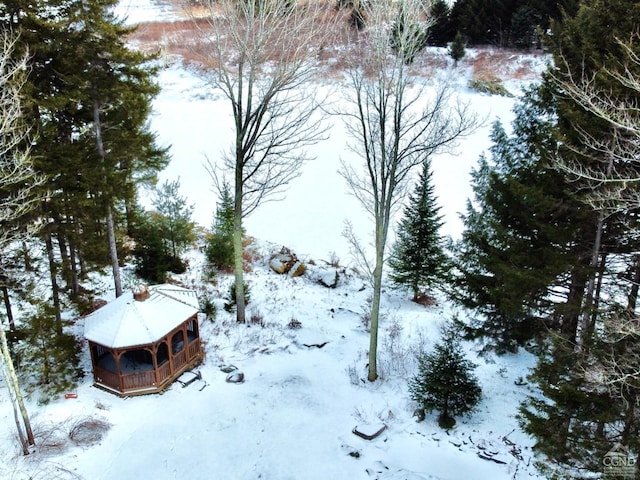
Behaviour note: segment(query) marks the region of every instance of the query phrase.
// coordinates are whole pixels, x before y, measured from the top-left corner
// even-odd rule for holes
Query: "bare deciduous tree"
[[[26,238],[35,234],[37,226],[30,222],[21,221],[43,201],[42,186],[44,180],[34,172],[29,154],[28,130],[22,121],[21,100],[21,90],[26,73],[27,57],[23,57],[16,60],[12,58],[16,39],[6,32],[0,36],[0,227],[0,251],[5,252]],[[16,426],[24,454],[29,454],[29,446],[35,444],[32,429],[14,368],[4,328],[0,325],[0,365],[14,410]],[[20,415],[22,423],[18,420]]]
[[[439,82],[435,88],[428,88],[414,75],[403,54],[391,55],[390,31],[394,32],[393,42],[395,51],[418,55],[417,43],[425,40],[419,31],[429,28],[428,5],[419,0],[388,1],[364,3],[368,28],[354,52],[354,56],[347,73],[349,86],[348,101],[351,108],[343,113],[347,131],[351,139],[350,149],[363,160],[363,165],[356,166],[343,162],[341,173],[352,193],[374,220],[374,260],[368,263],[372,268],[373,299],[372,303],[368,379],[373,382],[377,377],[377,336],[386,243],[392,214],[406,196],[407,183],[414,169],[435,154],[451,149],[461,137],[472,132],[477,125],[477,118],[468,107],[455,99],[447,82]],[[389,29],[401,10],[405,28]]]
[[[236,292],[237,322],[245,322],[245,310],[243,272],[243,219],[257,208],[263,201],[278,199],[286,186],[299,174],[301,166],[309,157],[303,149],[324,138],[324,129],[319,127],[320,107],[309,84],[316,72],[318,54],[329,31],[326,18],[327,4],[316,2],[297,3],[290,0],[222,0],[208,2],[207,22],[197,21],[200,31],[200,52],[212,85],[224,94],[232,110],[234,125],[233,147],[220,163],[208,160],[208,168],[217,184],[222,172],[230,172],[233,179],[234,193],[234,264]]]

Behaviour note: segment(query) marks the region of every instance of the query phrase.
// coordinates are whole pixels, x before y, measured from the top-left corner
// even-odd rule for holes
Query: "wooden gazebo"
[[[196,292],[175,285],[163,284],[148,287],[144,286],[125,293],[85,318],[85,336],[90,349],[95,385],[121,396],[137,395],[160,392],[165,389],[184,372],[198,364],[204,358],[199,334],[198,313],[199,309]]]

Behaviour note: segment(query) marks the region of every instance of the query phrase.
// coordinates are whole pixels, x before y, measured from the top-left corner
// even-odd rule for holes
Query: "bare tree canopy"
[[[327,5],[319,2],[308,2],[300,4],[290,0],[224,0],[207,2],[207,14],[204,20],[198,19],[200,42],[197,49],[211,84],[227,98],[233,115],[234,131],[231,149],[219,162],[209,160],[208,169],[219,188],[226,173],[233,179],[234,203],[234,261],[237,322],[244,322],[244,304],[242,219],[252,212],[263,202],[280,198],[285,187],[298,176],[303,163],[310,158],[305,149],[324,138],[325,130],[319,123],[321,119],[320,105],[310,84],[317,72],[319,53],[332,29],[327,29]]]
[[[580,184],[583,189],[590,192],[584,197],[588,204],[607,215],[636,208],[640,205],[640,105],[637,101],[640,97],[640,79],[637,72],[640,71],[640,60],[632,39],[625,42],[618,40],[625,57],[625,67],[619,70],[604,69],[589,76],[572,72],[565,61],[564,75],[555,71],[554,80],[561,93],[568,97],[588,113],[604,123],[609,131],[606,135],[596,135],[577,125],[574,126],[579,136],[581,145],[565,145],[575,152],[589,159],[589,163],[558,157],[556,167]],[[604,89],[600,80],[603,75],[615,84],[616,91]]]
[[[249,215],[266,199],[279,199],[284,189],[298,174],[303,163],[310,158],[304,148],[324,139],[326,130],[317,125],[321,118],[320,103],[311,94],[309,83],[317,73],[317,56],[328,34],[317,22],[324,12],[317,2],[298,6],[289,0],[271,0],[243,1],[226,0],[208,3],[207,23],[199,31],[207,37],[208,47],[202,54],[208,77],[214,86],[222,92],[229,101],[233,113],[235,140],[230,152],[225,155],[221,163],[209,160],[210,172],[232,172],[236,181],[242,184],[243,217]]]

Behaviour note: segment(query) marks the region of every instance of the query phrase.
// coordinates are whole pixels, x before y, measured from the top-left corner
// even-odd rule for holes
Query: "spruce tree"
[[[433,351],[420,357],[418,372],[410,382],[409,387],[411,398],[427,411],[439,410],[438,423],[444,428],[451,428],[455,423],[454,417],[471,412],[481,399],[482,390],[473,371],[476,366],[466,358],[461,345],[453,329],[448,329],[441,340],[434,347]]]
[[[476,312],[467,332],[472,338],[484,337],[489,347],[501,352],[511,351],[550,328],[564,328],[551,319],[566,317],[568,325],[575,304],[551,295],[554,290],[567,288],[567,276],[579,277],[584,270],[583,226],[589,222],[579,201],[567,191],[565,177],[548,166],[548,156],[555,151],[554,117],[536,89],[529,92],[517,106],[512,136],[507,135],[499,121],[494,124],[489,158],[482,156],[472,176],[474,202],[470,201],[463,219],[465,228],[455,250],[456,275],[450,293],[453,300]]]
[[[464,57],[466,53],[465,51],[465,47],[463,38],[459,30],[454,37],[449,47],[448,52],[450,56],[454,61],[456,63]]]
[[[422,293],[433,288],[446,280],[448,274],[450,262],[444,251],[443,240],[439,234],[443,222],[434,192],[430,161],[425,161],[413,194],[409,197],[409,202],[404,211],[404,215],[398,227],[398,238],[393,247],[392,254],[389,265],[392,270],[390,277],[395,284],[409,287],[413,294],[413,301],[417,301]]]
[[[187,204],[186,198],[179,194],[180,180],[174,181],[166,181],[156,190],[153,205],[156,211],[160,237],[165,245],[167,254],[173,267],[172,271],[179,273],[175,269],[184,263],[179,257],[195,242],[194,224],[191,218],[193,206]]]
[[[429,30],[428,43],[431,45],[442,47],[446,46],[452,40],[454,35],[451,28],[450,15],[450,8],[448,2],[445,0],[437,0],[432,3],[430,10],[430,13],[433,23]]]
[[[55,313],[51,305],[38,300],[36,304],[36,312],[27,318],[23,327],[19,329],[18,335],[25,340],[19,344],[18,350],[20,361],[20,371],[28,378],[26,390],[32,393],[37,391],[39,396],[39,402],[48,403],[52,396],[66,390],[74,388],[82,373],[80,366],[80,345],[74,335],[69,331],[57,332]]]
[[[207,243],[205,249],[205,254],[208,262],[218,270],[230,270],[233,266],[233,229],[234,207],[233,198],[231,194],[230,186],[225,182],[222,187],[220,194],[220,200],[218,204],[215,216],[214,223],[211,233],[207,236]]]
[[[132,231],[132,237],[135,243],[132,253],[135,260],[136,270],[136,274],[147,281],[153,284],[166,282],[167,272],[171,270],[172,264],[171,258],[167,250],[167,245],[163,238],[163,234],[161,230],[162,221],[157,213],[145,211],[139,208],[136,214],[135,225]]]

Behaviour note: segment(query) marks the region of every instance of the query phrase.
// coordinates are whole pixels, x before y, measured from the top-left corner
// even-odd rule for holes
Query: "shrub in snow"
[[[236,286],[235,282],[230,284],[229,289],[225,298],[226,302],[225,301],[224,307],[225,311],[229,312],[233,312],[235,310],[236,302]],[[250,296],[250,290],[248,284],[244,283],[244,293],[245,305],[249,304]]]
[[[441,413],[438,418],[439,425],[444,428],[451,428],[455,423],[453,416],[468,413],[477,405],[481,397],[481,390],[477,378],[472,372],[475,367],[473,363],[466,359],[460,343],[453,328],[444,333],[443,339],[436,345],[431,353],[425,354],[419,358],[418,374],[410,381],[409,388],[411,398],[427,411],[437,410]]]
[[[209,295],[205,294],[199,298],[199,302],[200,310],[206,317],[206,318],[212,322],[216,320],[215,319],[217,314],[217,306]]]

